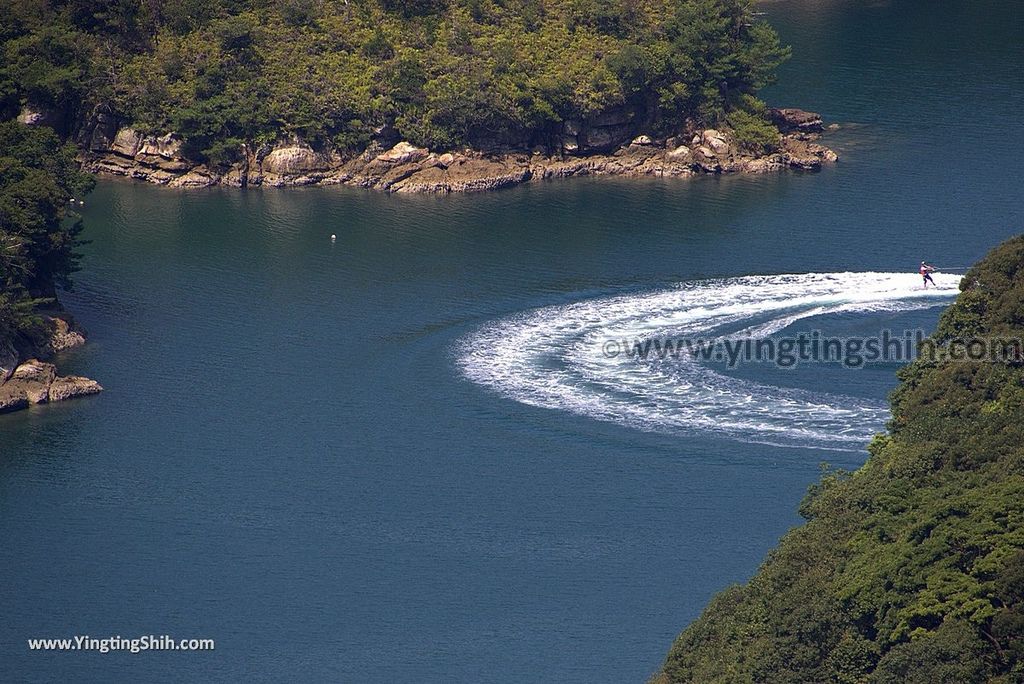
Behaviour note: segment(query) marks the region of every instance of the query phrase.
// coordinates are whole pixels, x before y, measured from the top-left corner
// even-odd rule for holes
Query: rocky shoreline
[[[107,110],[99,109],[75,138],[81,147],[83,168],[90,172],[122,176],[177,188],[270,186],[277,187],[322,184],[339,184],[399,193],[449,193],[498,189],[532,181],[590,175],[646,177],[680,177],[704,174],[761,173],[786,169],[815,170],[838,159],[836,153],[817,142],[824,128],[820,115],[797,109],[771,109],[772,120],[782,133],[776,150],[762,155],[746,153],[728,130],[705,129],[659,140],[636,132],[627,113],[611,113],[590,121],[564,123],[553,149],[494,153],[466,150],[437,153],[383,133],[362,154],[347,157],[335,151],[318,151],[298,140],[256,148],[242,144],[238,162],[226,168],[211,168],[186,158],[183,140],[174,134],[144,136]],[[57,368],[47,360],[62,351],[85,344],[84,333],[67,313],[58,308],[40,314],[43,326],[29,335],[10,340],[0,339],[0,413],[98,393],[104,388],[90,378],[57,375]],[[18,120],[27,125],[57,125],[50,114],[25,108]]]
[[[94,380],[78,376],[58,376],[55,365],[40,359],[49,359],[62,351],[83,345],[85,341],[84,333],[66,313],[56,312],[42,316],[45,333],[44,339],[40,342],[0,340],[0,414],[28,408],[32,405],[56,402],[99,393],[104,389]]]
[[[268,186],[272,187],[337,184],[402,193],[442,193],[492,190],[538,180],[590,175],[646,177],[681,177],[705,174],[760,173],[789,169],[815,170],[838,159],[835,152],[817,142],[824,127],[820,115],[797,109],[774,109],[771,116],[783,135],[777,150],[760,156],[743,151],[729,130],[703,129],[689,135],[657,140],[645,135],[621,139],[629,127],[615,123],[567,124],[555,154],[542,150],[494,153],[466,150],[439,153],[404,141],[393,142],[383,135],[358,156],[346,156],[334,151],[318,151],[298,140],[255,148],[243,144],[237,163],[221,170],[192,162],[183,155],[183,141],[173,133],[153,138],[98,116],[84,147],[83,166],[87,171],[128,177],[177,188]]]

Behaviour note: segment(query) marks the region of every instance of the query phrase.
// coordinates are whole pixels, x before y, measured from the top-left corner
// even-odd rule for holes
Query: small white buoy
[[[336,240],[336,236],[335,234],[331,234],[330,238],[332,242]]]
[[[83,200],[79,200],[78,203],[80,205],[84,205],[84,201]]]

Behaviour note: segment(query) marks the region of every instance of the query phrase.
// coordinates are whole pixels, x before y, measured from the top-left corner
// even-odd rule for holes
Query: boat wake
[[[460,341],[457,362],[465,377],[524,404],[560,410],[645,430],[681,434],[712,433],[746,442],[825,449],[858,450],[884,425],[889,409],[883,403],[855,397],[775,386],[724,374],[687,354],[665,357],[605,353],[609,340],[763,337],[777,333],[800,319],[840,312],[860,313],[906,311],[944,305],[957,294],[960,275],[935,273],[936,288],[921,289],[919,276],[911,274],[862,272],[756,276],[687,282],[665,290],[608,297],[537,309],[488,324]]]

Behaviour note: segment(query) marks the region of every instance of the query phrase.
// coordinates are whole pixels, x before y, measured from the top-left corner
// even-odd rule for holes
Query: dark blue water
[[[766,97],[774,104],[813,107],[844,126],[829,139],[844,158],[822,173],[683,181],[573,180],[477,196],[395,197],[338,188],[185,192],[107,181],[88,199],[86,265],[66,302],[91,332],[91,345],[63,360],[63,369],[99,379],[108,390],[99,397],[0,417],[0,669],[3,681],[332,681],[377,682],[641,681],[657,669],[670,641],[720,588],[749,577],[780,535],[799,521],[794,510],[822,461],[855,468],[865,453],[757,445],[718,436],[648,431],[516,402],[461,377],[456,350],[460,339],[497,319],[538,307],[662,287],[701,277],[793,272],[912,271],[922,258],[944,266],[969,264],[1020,227],[1024,55],[1018,38],[1024,10],[1016,0],[971,2],[782,2],[763,6],[796,53]],[[26,638],[82,636],[216,638],[214,653],[29,653]],[[787,374],[760,366],[741,371],[760,381],[881,399],[894,384],[892,365],[853,371],[822,365]],[[934,325],[937,309],[909,313],[826,317],[815,325],[839,331]]]

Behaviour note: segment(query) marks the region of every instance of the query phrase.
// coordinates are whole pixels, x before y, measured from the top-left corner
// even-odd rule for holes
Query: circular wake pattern
[[[458,363],[465,376],[510,398],[529,405],[567,411],[644,430],[685,434],[712,433],[748,442],[816,448],[851,449],[861,448],[889,417],[887,405],[860,398],[775,386],[725,375],[688,355],[643,358],[625,353],[609,356],[607,344],[635,340],[761,338],[778,332],[802,318],[837,312],[890,312],[928,308],[944,304],[957,294],[960,275],[934,274],[938,288],[922,289],[919,275],[864,272],[758,276],[686,282],[670,289],[595,299],[538,309],[489,324],[461,340]]]

